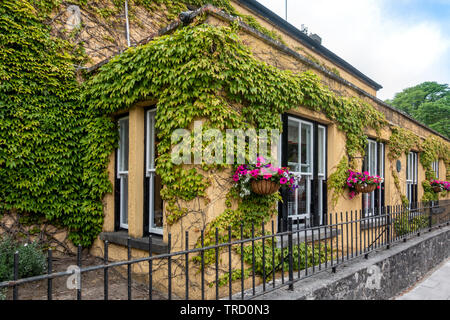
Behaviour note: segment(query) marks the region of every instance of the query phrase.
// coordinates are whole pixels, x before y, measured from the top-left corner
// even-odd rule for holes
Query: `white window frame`
[[[436,177],[436,179],[440,180],[439,179],[439,160],[435,160],[437,161],[433,161],[432,164],[432,168],[435,173]]]
[[[310,208],[311,202],[311,184],[313,176],[314,168],[313,137],[314,128],[313,123],[305,121],[292,117],[288,116],[287,122],[291,120],[298,123],[298,143],[298,166],[300,171],[290,171],[299,179],[306,179],[305,183],[306,191],[306,212],[302,213],[303,214],[289,215],[288,217],[293,219],[294,222],[297,219],[306,219],[309,223],[311,216]],[[302,138],[301,134],[302,124],[310,126],[310,145],[309,149],[310,159],[310,172],[302,172],[302,167],[301,144]],[[298,212],[298,200],[294,201],[294,212]],[[298,194],[300,187],[295,190],[295,198],[298,199]],[[288,165],[289,168],[289,162]]]
[[[377,171],[378,163],[378,145],[376,141],[371,139],[368,139],[367,148],[367,159],[366,163],[367,169],[366,169],[369,173],[371,175],[375,175]],[[366,217],[368,216],[372,216],[374,215],[375,207],[375,191],[370,192],[372,193],[365,193],[361,196],[363,196],[363,203],[366,203],[368,197],[370,196],[370,203],[368,208],[364,208],[364,213]],[[375,168],[371,168],[372,159],[374,156],[374,162]],[[375,149],[375,154],[372,154],[372,150],[371,146],[375,146],[374,151]]]
[[[407,157],[406,184],[406,195],[409,202],[409,207],[411,207],[412,193],[412,186],[417,184],[418,157],[418,153],[414,152],[409,152]]]
[[[128,121],[128,140],[129,138],[129,118],[130,117],[126,116],[118,119],[119,135],[119,145],[117,151],[117,179],[119,179],[119,187],[120,193],[119,191],[120,196],[119,201],[119,225],[121,228],[128,229],[128,174],[128,169],[123,171],[121,167],[122,159],[122,146],[123,140],[120,139],[120,123],[125,120]],[[127,211],[127,223],[124,222],[124,211]],[[124,189],[127,188],[126,195],[127,193],[127,201],[125,201],[124,196],[125,194]],[[129,140],[128,142],[128,155],[129,153]]]
[[[155,123],[156,109],[146,110],[146,167],[145,174],[148,179],[149,177],[149,186],[148,190],[149,202],[148,212],[149,216],[149,232],[157,234],[163,234],[163,227],[154,227],[155,212],[154,207],[154,195],[155,191],[154,185],[156,172],[155,159]]]
[[[377,175],[384,179],[384,167],[385,159],[384,161],[385,153],[385,146],[383,142],[378,142],[372,139],[368,139],[367,152],[367,170],[371,176]],[[375,194],[377,191],[379,199],[381,199],[382,193],[381,187],[380,189],[376,189],[369,194],[366,193],[362,195],[363,199],[363,203],[365,203],[370,194],[370,204],[369,208],[364,208],[364,212],[365,216],[373,216],[376,208],[378,213],[378,214],[382,214],[382,209],[380,206],[376,207],[375,198]],[[374,156],[375,162],[375,168],[370,168],[371,160]],[[375,153],[373,156],[372,151],[371,146],[374,146]]]
[[[323,182],[326,178],[326,137],[327,131],[325,126],[319,125],[318,126],[318,133],[317,135],[319,140],[319,133],[322,129],[323,133],[322,138],[322,160],[320,157],[318,152],[318,156],[318,189],[319,201],[318,206],[318,210],[320,213],[320,225],[324,224],[323,223]],[[323,172],[320,172],[320,168],[319,161],[322,162],[322,166]],[[318,146],[320,145],[320,141],[318,141]]]

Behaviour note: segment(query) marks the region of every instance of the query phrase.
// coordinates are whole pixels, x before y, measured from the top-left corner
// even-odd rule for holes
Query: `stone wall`
[[[44,248],[51,248],[57,254],[75,254],[77,249],[68,238],[68,232],[64,228],[55,226],[51,224],[44,218],[36,217],[35,215],[21,214],[13,211],[11,212],[0,215],[0,238],[7,237],[11,237],[21,242],[28,243],[35,241],[39,243]]]
[[[446,226],[416,238],[411,239],[406,242],[395,245],[389,249],[385,249],[370,255],[367,260],[362,257],[339,266],[335,274],[329,270],[298,282],[294,286],[294,291],[289,291],[286,287],[264,295],[261,299],[300,300],[370,300],[389,299],[415,284],[419,280],[429,271],[450,256],[450,227]]]

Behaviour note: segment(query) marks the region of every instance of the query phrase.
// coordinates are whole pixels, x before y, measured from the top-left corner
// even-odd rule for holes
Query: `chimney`
[[[319,35],[315,34],[310,34],[309,37],[313,40],[319,43],[320,44],[322,43],[322,39]]]

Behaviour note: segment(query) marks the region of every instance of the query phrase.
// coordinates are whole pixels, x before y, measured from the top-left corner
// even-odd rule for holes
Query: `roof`
[[[360,79],[371,87],[377,90],[381,89],[383,87],[368,77],[344,60],[322,45],[279,16],[255,0],[235,0],[249,9],[258,15],[264,18],[275,25],[310,49],[318,53],[353,75]]]

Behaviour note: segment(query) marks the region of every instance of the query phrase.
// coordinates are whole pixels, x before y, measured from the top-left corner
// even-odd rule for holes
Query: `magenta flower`
[[[257,157],[257,162],[259,162],[262,163],[260,162],[264,163],[265,161],[266,160],[262,157]]]
[[[236,182],[240,181],[239,180],[239,176],[237,175],[233,175],[233,180]]]
[[[280,184],[286,184],[288,180],[286,179],[288,178],[282,177],[280,180]]]
[[[259,171],[258,169],[253,169],[255,170],[251,170],[250,173],[253,177],[256,177],[258,175]]]

